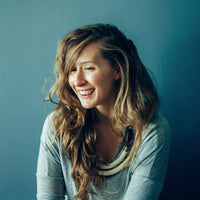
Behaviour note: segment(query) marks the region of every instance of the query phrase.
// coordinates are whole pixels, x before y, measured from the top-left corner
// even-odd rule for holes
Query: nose
[[[86,82],[84,74],[82,70],[77,70],[75,74],[74,75],[74,84],[76,87],[79,86],[84,85]]]

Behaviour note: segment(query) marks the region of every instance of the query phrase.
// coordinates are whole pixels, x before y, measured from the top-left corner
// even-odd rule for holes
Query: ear
[[[114,75],[115,80],[119,80],[121,78],[121,74],[119,70],[115,70]]]

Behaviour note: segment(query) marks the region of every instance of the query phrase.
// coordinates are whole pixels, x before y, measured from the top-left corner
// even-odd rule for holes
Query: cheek
[[[95,77],[87,81],[89,82],[89,83],[99,89],[102,89],[103,88],[105,84],[105,80],[102,80],[102,79],[98,77]]]
[[[99,82],[95,84],[99,85],[98,86],[99,90],[103,93],[108,93],[112,92],[113,88],[113,86],[114,82],[111,80],[107,80],[109,79],[105,80],[107,79],[103,80],[99,80]]]
[[[68,82],[70,87],[73,88],[73,78],[69,76],[68,78]]]

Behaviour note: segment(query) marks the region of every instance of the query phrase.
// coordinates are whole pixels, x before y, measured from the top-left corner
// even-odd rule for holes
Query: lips
[[[82,96],[87,96],[91,95],[94,91],[94,89],[89,89],[85,90],[78,90],[79,94]]]

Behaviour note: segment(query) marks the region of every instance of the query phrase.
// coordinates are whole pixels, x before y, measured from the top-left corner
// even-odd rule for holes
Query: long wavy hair
[[[156,112],[158,104],[158,98],[157,93],[148,71],[142,63],[138,55],[135,45],[115,26],[107,24],[95,24],[82,27],[75,30],[66,36],[60,43],[58,47],[55,65],[56,77],[56,81],[49,93],[49,100],[56,104],[53,115],[54,129],[54,136],[59,137],[62,150],[65,152],[67,157],[71,159],[72,163],[72,169],[71,174],[75,182],[77,189],[77,193],[75,198],[82,199],[88,199],[88,195],[91,191],[89,185],[95,182],[92,180],[100,178],[95,167],[101,161],[97,154],[95,147],[95,143],[97,138],[97,131],[93,125],[96,121],[96,117],[93,109],[86,109],[82,107],[80,102],[76,95],[70,87],[68,79],[71,67],[73,66],[83,49],[92,42],[99,42],[100,50],[103,57],[109,61],[112,66],[120,71],[121,75],[120,80],[116,81],[117,95],[112,112],[112,122],[113,130],[116,124],[120,127],[127,125],[132,125],[135,130],[135,139],[129,154],[129,164],[136,154],[142,140],[142,134],[143,130],[152,120]],[[56,94],[60,101],[55,102],[52,97]],[[115,132],[122,138],[123,132]]]

